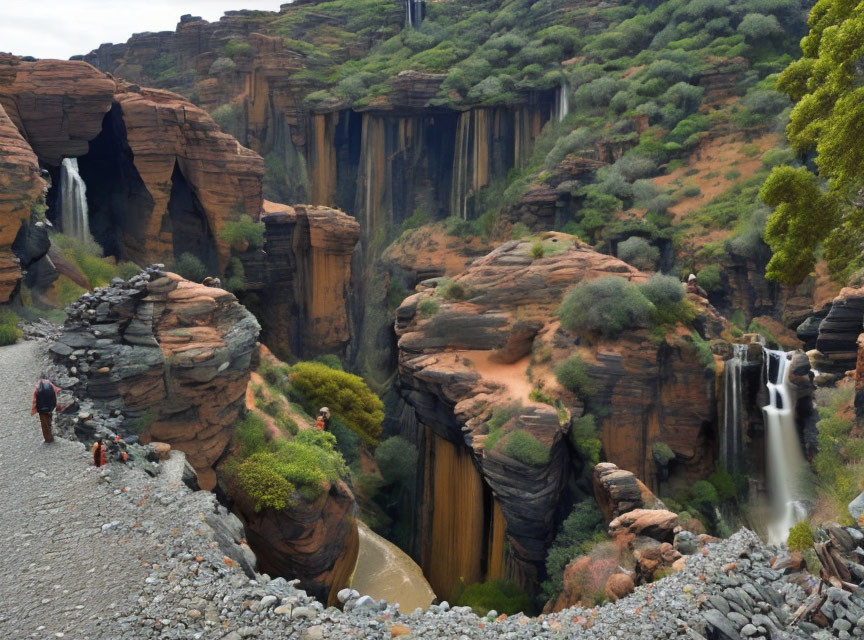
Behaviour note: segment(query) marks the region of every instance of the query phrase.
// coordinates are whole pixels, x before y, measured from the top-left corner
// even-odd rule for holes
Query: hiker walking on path
[[[59,405],[58,398],[59,389],[53,385],[47,375],[43,373],[40,378],[33,393],[31,415],[39,414],[40,422],[43,436],[45,443],[50,443],[54,441],[52,429],[52,413],[56,410],[62,410],[62,406]]]

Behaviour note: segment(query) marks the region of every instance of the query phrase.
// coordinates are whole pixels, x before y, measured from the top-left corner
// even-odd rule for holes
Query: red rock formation
[[[262,302],[257,310],[263,326],[263,339],[281,358],[310,357],[324,353],[342,353],[351,336],[348,314],[350,292],[352,255],[359,236],[359,225],[353,217],[335,209],[305,205],[288,206],[265,201],[263,220],[265,224],[265,255],[258,257],[254,255],[243,256],[247,277],[247,290],[256,292]]]
[[[544,558],[560,493],[568,475],[567,448],[563,439],[569,428],[569,416],[529,397],[533,387],[563,402],[566,414],[581,415],[583,402],[557,384],[552,369],[576,350],[590,363],[589,374],[597,383],[598,402],[610,411],[601,421],[606,458],[620,465],[649,471],[646,477],[653,478],[652,443],[663,440],[681,457],[683,472],[704,477],[712,456],[712,443],[703,432],[713,413],[713,378],[700,363],[688,329],[672,329],[660,344],[643,329],[614,341],[600,340],[574,348],[574,337],[561,329],[554,315],[567,289],[581,280],[614,275],[641,282],[647,276],[613,257],[596,252],[568,235],[549,233],[542,240],[549,245],[548,257],[533,259],[530,241],[507,243],[476,261],[448,285],[449,298],[421,285],[420,292],[406,299],[397,311],[396,330],[399,340],[399,380],[404,396],[417,410],[418,420],[438,436],[455,444],[470,443],[477,466],[502,510],[512,553],[507,563],[512,576],[528,577]],[[548,461],[535,466],[521,463],[505,454],[507,433],[524,430],[550,449]],[[495,411],[516,402],[523,404],[501,428],[504,434],[493,449],[486,448],[487,422]],[[703,301],[694,300],[710,324],[717,320]]]
[[[596,465],[594,469],[593,482],[595,499],[604,515],[605,520],[609,522],[621,515],[635,509],[665,509],[665,505],[631,472],[621,469],[616,464],[606,462]]]
[[[124,139],[116,142],[128,146],[132,169],[144,184],[140,191],[120,188],[131,212],[117,229],[120,258],[143,263],[173,260],[177,238],[172,236],[169,209],[175,166],[189,185],[218,255],[219,266],[224,269],[230,256],[230,248],[218,237],[225,224],[245,213],[256,219],[261,211],[261,185],[264,169],[261,157],[240,145],[232,136],[222,133],[207,113],[177,94],[120,83],[84,62],[49,60],[26,62],[7,55],[0,57],[0,146],[9,165],[0,182],[0,272],[4,273],[0,294],[0,299],[17,277],[7,255],[18,226],[42,191],[35,159],[48,166],[58,166],[62,158],[86,156],[93,140],[103,131],[103,119],[115,103],[119,106]]]
[[[665,510],[643,509],[635,509],[616,518],[609,525],[609,533],[614,537],[621,535],[631,534],[637,536],[645,536],[658,541],[671,543],[674,539],[675,530],[678,525],[678,518],[675,513]]]
[[[230,246],[218,236],[226,223],[246,213],[256,220],[262,207],[261,182],[263,175],[263,161],[259,155],[243,147],[231,136],[222,132],[206,112],[174,93],[123,85],[115,98],[119,102],[126,128],[128,143],[133,153],[135,166],[153,201],[151,213],[134,222],[140,233],[124,235],[122,243],[124,255],[140,262],[173,258],[175,240],[166,230],[166,220],[172,187],[172,174],[176,165],[191,185],[203,211],[218,248],[220,266],[223,270],[230,256]]]
[[[40,175],[37,158],[7,114],[0,102],[0,302],[8,302],[22,276],[18,259],[13,253],[11,248],[22,226],[30,221],[34,208],[42,199],[45,184]]]
[[[226,291],[187,281],[174,274],[161,275],[157,272],[134,287],[100,290],[78,302],[71,310],[62,335],[51,349],[56,358],[82,375],[89,396],[101,406],[121,409],[127,416],[138,416],[126,422],[142,431],[141,442],[159,441],[181,450],[198,473],[201,488],[212,488],[213,479],[212,466],[225,451],[243,406],[252,354],[258,331],[257,321]],[[80,362],[85,349],[91,349],[96,359],[90,367]]]

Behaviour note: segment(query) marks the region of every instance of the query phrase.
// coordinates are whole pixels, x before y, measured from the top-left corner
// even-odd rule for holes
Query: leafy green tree
[[[367,443],[374,446],[378,441],[384,416],[383,404],[379,397],[371,391],[362,378],[346,372],[333,369],[322,363],[302,362],[291,367],[290,380],[291,384],[302,396],[304,409],[312,415],[316,414],[321,407],[327,406],[334,415],[340,418]]]
[[[834,278],[843,279],[860,264],[864,237],[861,231],[862,213],[855,196],[864,186],[864,153],[859,143],[864,127],[864,89],[861,85],[859,65],[864,49],[864,14],[856,4],[842,0],[819,0],[810,12],[809,23],[810,31],[801,41],[802,57],[788,66],[778,79],[778,88],[786,93],[797,103],[791,113],[787,133],[791,146],[801,155],[817,153],[815,161],[820,180],[805,168],[775,167],[760,194],[766,203],[776,208],[768,222],[765,237],[775,254],[768,268],[768,276],[785,283],[798,283],[809,274],[815,262],[815,253],[820,243],[825,240],[825,255]]]

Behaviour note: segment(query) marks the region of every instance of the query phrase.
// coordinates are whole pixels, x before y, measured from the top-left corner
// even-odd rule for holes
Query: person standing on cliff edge
[[[31,411],[31,415],[39,414],[40,422],[43,436],[45,443],[52,443],[54,440],[52,430],[52,413],[56,410],[62,410],[62,406],[58,404],[58,395],[59,389],[53,384],[44,372],[38,381],[34,391]]]

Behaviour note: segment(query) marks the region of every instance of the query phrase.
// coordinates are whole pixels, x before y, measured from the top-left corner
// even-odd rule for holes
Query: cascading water
[[[766,384],[769,396],[769,404],[763,407],[767,433],[767,473],[770,498],[771,516],[767,531],[769,543],[785,542],[790,528],[806,517],[806,509],[801,501],[797,499],[797,486],[805,469],[805,464],[796,427],[793,399],[788,381],[789,367],[789,354],[782,351],[765,349]]]
[[[78,163],[76,158],[67,158],[62,160],[60,181],[61,193],[61,221],[63,233],[83,241],[92,241],[89,228],[88,209],[86,197],[86,186],[78,171]]]
[[[724,419],[721,429],[720,458],[721,465],[729,472],[733,473],[740,470],[740,465],[742,449],[741,443],[742,423],[742,367],[747,364],[749,346],[745,344],[733,344],[733,357],[726,361],[724,368]]]
[[[425,15],[425,0],[405,0],[406,10],[406,17],[405,26],[416,28],[420,26]]]
[[[569,95],[570,91],[568,83],[562,81],[557,90],[556,91],[556,97],[555,116],[557,121],[562,121],[569,114]]]

